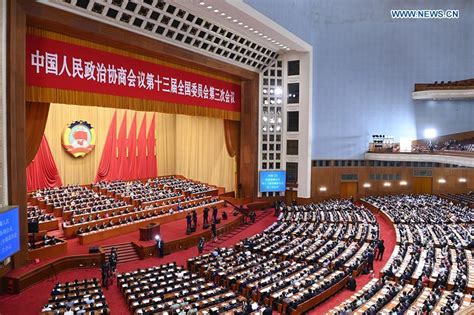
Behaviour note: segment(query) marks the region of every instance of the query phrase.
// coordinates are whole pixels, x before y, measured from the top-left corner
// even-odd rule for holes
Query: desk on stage
[[[139,229],[140,237],[139,236],[140,241],[148,241],[153,240],[155,236],[160,234],[160,224],[151,223],[150,225],[144,227],[140,227]]]

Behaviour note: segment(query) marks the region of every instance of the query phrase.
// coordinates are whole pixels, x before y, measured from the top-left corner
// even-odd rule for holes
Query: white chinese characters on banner
[[[49,52],[41,52],[37,50],[31,54],[30,63],[36,74],[43,73],[49,75],[76,78],[83,80],[92,81],[103,84],[115,85],[147,90],[152,90],[195,98],[210,100],[222,103],[235,104],[235,92],[227,89],[220,88],[210,85],[200,83],[143,71],[135,69],[128,69],[120,65],[101,63],[74,57],[65,56],[58,56],[58,54]]]

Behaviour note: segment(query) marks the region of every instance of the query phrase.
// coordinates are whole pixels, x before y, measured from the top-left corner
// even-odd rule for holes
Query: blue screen
[[[0,261],[4,261],[7,257],[11,256],[20,250],[20,244],[19,221],[19,207],[15,207],[0,213]]]
[[[260,171],[259,178],[260,187],[260,192],[284,192],[286,188],[286,171]]]

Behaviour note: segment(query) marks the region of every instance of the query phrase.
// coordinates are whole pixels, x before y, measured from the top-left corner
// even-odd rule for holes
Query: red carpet
[[[376,218],[379,224],[380,230],[380,238],[384,240],[385,248],[384,256],[382,261],[374,261],[374,275],[377,279],[381,269],[384,267],[387,261],[390,257],[393,251],[396,244],[396,236],[395,231],[392,225],[388,222],[380,215],[376,215]],[[317,307],[309,312],[309,314],[322,314],[326,312],[339,305],[355,293],[347,289],[344,289],[339,292],[326,301],[321,304]],[[368,275],[361,275],[356,278],[357,284],[356,290],[359,290],[372,279],[370,274]]]
[[[48,299],[51,291],[55,283],[95,277],[100,279],[100,273],[99,269],[79,269],[62,272],[56,276],[35,285],[27,289],[20,294],[16,295],[4,295],[0,296],[0,315],[20,314],[23,315],[38,314]],[[197,255],[197,248],[190,248],[190,249],[174,253],[163,258],[153,258],[125,263],[118,265],[118,272],[124,272],[175,261],[179,264],[186,265],[187,259]],[[242,239],[259,233],[276,220],[273,216],[273,210],[268,210],[262,218],[254,224],[234,236],[219,243],[218,246],[231,246]],[[123,297],[115,283],[108,290],[104,290],[107,301],[111,310],[112,314],[130,314],[128,310]],[[178,221],[171,224],[178,228],[169,230],[169,234],[163,234],[164,239],[171,240],[175,236],[182,233],[183,223]],[[132,235],[125,235],[107,241],[103,243],[113,244],[132,240]],[[133,238],[138,240],[138,236]],[[77,244],[73,246],[81,245]]]
[[[117,244],[134,241],[147,246],[154,244],[154,241],[143,242],[139,241],[139,231],[137,231],[108,239],[95,244],[81,245],[78,238],[68,239],[68,244],[67,255],[81,255],[88,254],[89,247],[94,246]],[[170,241],[187,237],[186,236],[186,219],[183,219],[164,224],[160,228],[160,233],[164,241]],[[32,263],[16,270],[13,271],[8,275],[17,276],[29,271],[31,268],[43,266],[57,259],[59,258],[44,260],[36,264]],[[217,226],[218,228],[222,225],[238,219],[238,217],[232,216],[232,208],[228,207],[226,208],[221,208],[228,213],[229,217],[228,221],[221,221],[221,224]],[[198,223],[197,232],[202,232],[202,214],[198,216]]]

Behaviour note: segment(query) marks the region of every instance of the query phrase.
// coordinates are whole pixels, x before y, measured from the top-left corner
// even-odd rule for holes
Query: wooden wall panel
[[[396,167],[312,167],[312,196],[311,200],[322,200],[330,198],[337,198],[344,194],[341,188],[341,174],[358,174],[357,191],[357,196],[360,197],[371,195],[396,194],[405,194],[414,193],[418,189],[422,189],[422,191],[429,191],[429,183],[423,183],[423,188],[415,188],[415,177],[413,177],[413,172],[414,168]],[[460,193],[470,191],[474,191],[474,169],[466,168],[432,168],[432,179],[428,178],[431,183],[432,193],[437,194],[450,192],[453,193]],[[401,179],[390,181],[391,186],[386,188],[383,184],[385,180],[370,180],[370,174],[400,174]],[[407,181],[407,186],[401,186],[399,181]],[[442,184],[437,181],[441,178],[445,179],[446,183]],[[363,187],[364,183],[370,183],[371,187],[367,188]],[[327,188],[324,193],[318,189],[323,186]],[[466,183],[459,182],[459,178],[466,178]]]

